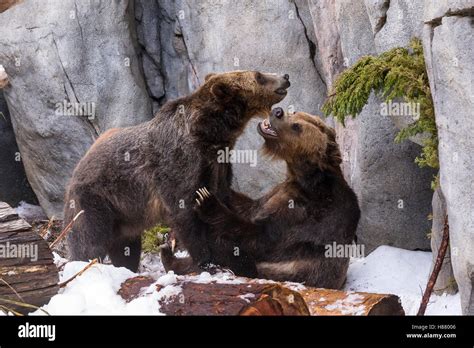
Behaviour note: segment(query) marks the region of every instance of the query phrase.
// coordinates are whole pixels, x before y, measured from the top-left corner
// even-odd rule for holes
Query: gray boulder
[[[385,20],[383,24],[378,30],[375,27],[373,30],[376,48],[378,53],[385,51],[398,46],[406,46],[413,37],[421,38],[423,27],[423,1],[399,0],[392,0],[384,2],[382,13],[385,8]],[[374,2],[370,0],[366,0],[366,5],[369,10],[369,3]],[[370,18],[372,22],[377,20],[377,18]]]
[[[22,201],[33,203],[37,203],[37,199],[30,186],[26,177],[25,171],[23,167],[22,161],[15,138],[9,112],[1,90],[0,92],[0,179],[0,201],[5,202],[14,207],[18,205]]]
[[[330,89],[336,77],[344,68],[344,58],[341,49],[339,28],[336,18],[336,2],[323,0],[308,0],[310,13],[312,18],[317,47],[317,56],[321,63],[321,74],[324,79],[328,89]]]
[[[151,118],[151,106],[135,52],[136,44],[132,36],[134,21],[128,1],[101,2],[83,2],[68,0],[59,2],[52,0],[45,1],[33,0],[22,2],[0,14],[0,61],[9,76],[11,84],[4,90],[17,140],[28,179],[41,205],[49,216],[61,217],[64,189],[73,169],[99,133],[109,128],[132,125]]]
[[[441,188],[445,196],[449,220],[451,256],[454,275],[460,291],[463,314],[474,315],[474,294],[473,290],[474,276],[474,181],[473,177],[474,167],[473,149],[474,145],[474,120],[471,113],[474,108],[473,82],[474,70],[474,57],[471,52],[474,45],[474,1],[461,1],[454,6],[454,2],[448,1],[437,2],[425,1],[425,24],[423,40],[434,102],[439,141],[440,177]]]
[[[428,237],[431,222],[427,219],[431,211],[432,192],[429,184],[435,171],[420,168],[415,164],[414,159],[420,152],[420,146],[408,141],[398,144],[393,141],[398,130],[394,126],[390,118],[381,116],[379,100],[372,95],[368,104],[357,118],[357,124],[352,130],[357,132],[357,137],[355,143],[355,154],[356,162],[352,165],[351,180],[354,189],[358,196],[361,209],[361,217],[357,233],[360,241],[365,244],[369,252],[380,245],[388,245],[413,250],[417,249],[429,250],[430,244]]]
[[[370,22],[374,35],[378,33],[382,29],[385,24],[387,20],[387,11],[390,5],[390,0],[365,0],[365,3]]]
[[[206,75],[211,72],[220,72],[232,70],[255,70],[289,74],[292,86],[286,99],[280,104],[284,107],[318,114],[326,92],[324,81],[318,72],[319,64],[315,56],[315,37],[308,8],[305,1],[286,2],[234,1],[209,1],[160,1],[156,2],[136,1],[143,8],[137,20],[141,26],[143,47],[146,52],[155,52],[156,39],[149,39],[159,37],[161,52],[161,61],[154,59],[155,67],[144,66],[144,70],[150,90],[150,81],[160,79],[156,75],[160,72],[166,94],[165,99],[170,99],[187,94],[202,84]],[[235,188],[254,197],[259,196],[284,178],[285,169],[281,162],[272,162],[261,156],[259,150],[262,144],[262,138],[256,133],[256,120],[249,124],[245,132],[236,145],[236,150],[255,151],[258,157],[256,166],[251,166],[247,163],[234,163]],[[146,26],[147,16],[161,19],[158,25]]]
[[[365,2],[372,28],[377,53],[381,53],[396,47],[406,47],[409,43],[411,39],[416,37],[421,39],[423,30],[423,22],[421,14],[423,13],[423,1],[397,0],[366,0]],[[391,118],[396,128],[401,129],[414,122],[414,115],[390,115]],[[420,145],[423,145],[423,141],[427,138],[428,134],[419,134],[408,139]],[[403,102],[403,100],[397,100],[397,102]]]
[[[430,224],[427,218],[431,210],[432,192],[429,185],[434,171],[418,168],[414,160],[421,150],[420,146],[408,141],[398,144],[393,143],[398,129],[390,118],[381,115],[381,101],[373,95],[360,115],[355,120],[347,120],[345,129],[339,123],[336,127],[343,158],[343,169],[346,177],[358,196],[362,214],[357,234],[360,242],[365,244],[369,252],[378,246],[384,244],[409,249],[430,249],[428,236]],[[396,10],[388,8],[388,3],[384,1],[351,2],[337,1],[331,4],[323,1],[313,0],[310,5],[315,27],[318,33],[318,54],[325,56],[339,56],[338,44],[343,57],[335,60],[335,65],[328,66],[325,70],[328,74],[336,74],[341,70],[340,61],[345,68],[351,65],[364,55],[375,54],[398,45],[407,45],[410,35],[405,35],[398,41],[392,41],[382,46],[376,36],[398,35],[399,25],[391,25],[393,14]],[[329,28],[323,29],[325,23],[318,22],[322,17],[328,22]],[[319,43],[329,43],[330,48]],[[412,29],[402,29],[411,33]],[[395,15],[397,23],[399,17]],[[328,80],[334,80],[335,76]]]

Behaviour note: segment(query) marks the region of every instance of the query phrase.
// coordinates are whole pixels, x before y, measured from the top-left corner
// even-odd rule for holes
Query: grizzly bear
[[[288,75],[282,76],[251,71],[236,71],[206,76],[204,84],[190,95],[165,103],[152,120],[135,126],[109,130],[99,138],[80,161],[74,171],[65,195],[64,224],[68,224],[79,211],[85,211],[79,216],[67,238],[72,260],[83,260],[109,256],[114,266],[124,266],[135,272],[138,268],[141,250],[141,236],[143,231],[163,220],[171,226],[179,241],[189,252],[196,264],[201,265],[208,263],[211,257],[206,238],[208,226],[199,219],[193,207],[195,190],[205,185],[216,193],[220,201],[229,206],[247,198],[230,190],[232,175],[231,164],[217,162],[218,151],[227,148],[231,149],[251,118],[259,115],[264,116],[269,114],[272,106],[284,98],[290,85]]]
[[[281,281],[303,282],[310,286],[339,289],[343,286],[349,262],[349,257],[326,257],[326,246],[335,244],[340,245],[351,244],[354,240],[360,212],[356,196],[343,177],[340,167],[341,157],[335,138],[335,132],[317,117],[301,112],[291,115],[287,114],[280,108],[275,108],[272,112],[270,118],[263,121],[258,125],[258,131],[265,140],[264,152],[273,157],[284,160],[287,164],[288,172],[286,180],[275,187],[266,195],[237,212],[223,203],[214,190],[203,188],[197,191],[197,202],[195,208],[200,218],[211,226],[209,239],[214,262],[229,268],[237,274],[245,276],[250,274],[237,272],[227,261],[235,251],[235,245],[242,249],[255,261],[258,277]],[[162,259],[166,269],[171,269],[179,273],[195,271],[189,259],[185,258],[180,259],[174,258],[169,247],[165,246],[162,250]]]

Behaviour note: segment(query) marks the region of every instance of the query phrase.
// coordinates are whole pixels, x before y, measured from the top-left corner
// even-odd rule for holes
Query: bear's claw
[[[166,233],[164,236],[164,242],[160,247],[160,251],[162,247],[163,248],[169,248],[173,254],[174,254],[176,247],[176,240],[173,236],[172,238],[169,233]]]
[[[196,198],[196,203],[200,206],[204,201],[206,199],[211,197],[211,194],[206,187],[204,187],[197,190],[196,193],[198,196],[197,200]]]

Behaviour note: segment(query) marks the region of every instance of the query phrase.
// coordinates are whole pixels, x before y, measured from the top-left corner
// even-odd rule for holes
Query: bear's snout
[[[284,112],[282,108],[280,107],[276,107],[278,108],[274,108],[271,113],[272,116],[277,118],[280,119],[284,116]]]
[[[289,81],[289,75],[287,74],[283,74],[285,75],[280,75],[275,81],[277,85],[276,84],[277,90],[276,88],[275,93],[280,95],[284,96],[287,94],[287,90],[290,86],[291,85]]]
[[[289,80],[289,76],[288,74],[284,74],[283,76],[283,80],[284,80],[282,84],[282,87],[286,89],[290,87],[291,84]]]

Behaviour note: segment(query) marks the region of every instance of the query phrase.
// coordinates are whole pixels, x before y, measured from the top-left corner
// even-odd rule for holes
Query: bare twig
[[[39,234],[43,239],[53,224],[54,222],[54,216],[49,219],[49,220],[47,225],[44,225],[42,226],[40,231]]]
[[[2,278],[0,278],[0,282],[1,281],[11,289],[22,302],[24,302],[24,300],[14,288],[7,282]]]
[[[93,260],[83,269],[67,280],[63,282],[58,284],[59,287],[62,288],[64,287],[73,280],[77,277],[81,275],[87,270],[95,264],[98,263],[98,259],[97,258]]]
[[[2,309],[5,313],[6,314],[8,315],[9,311],[10,312],[17,316],[24,316],[24,315],[10,308],[3,305],[0,305],[0,309]]]
[[[23,302],[12,300],[6,298],[0,297],[0,302],[4,302],[10,304],[11,304],[22,307],[31,308],[40,310],[45,313],[45,314],[50,315],[48,312],[41,308],[37,306]]]
[[[71,261],[67,261],[57,266],[57,268],[60,272],[64,267],[64,266],[70,262]]]
[[[58,242],[62,240],[71,229],[72,228],[74,223],[80,215],[84,213],[84,210],[81,210],[68,224],[63,230],[54,242],[51,243],[49,247],[50,247],[51,250]]]
[[[422,316],[424,315],[431,295],[436,282],[444,260],[447,250],[449,243],[449,231],[448,216],[446,216],[444,224],[442,240],[439,248],[438,253],[435,264],[424,293],[417,315]]]

